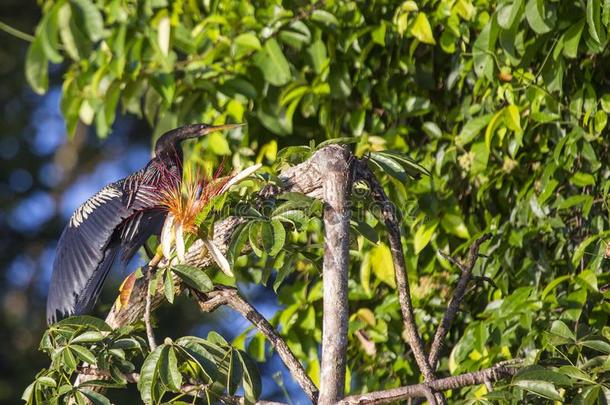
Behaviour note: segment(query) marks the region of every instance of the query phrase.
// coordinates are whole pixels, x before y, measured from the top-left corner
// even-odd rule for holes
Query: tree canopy
[[[375,171],[398,214],[417,326],[425,346],[430,346],[461,273],[445,254],[467,257],[468,249],[482,234],[492,233],[473,269],[473,278],[440,355],[439,375],[473,372],[510,359],[522,359],[525,367],[514,378],[496,383],[493,392],[483,385],[452,390],[447,399],[472,403],[551,401],[592,404],[610,400],[608,381],[610,346],[607,241],[610,231],[608,151],[607,115],[610,111],[610,88],[607,75],[610,3],[602,0],[568,1],[521,0],[323,1],[44,0],[43,15],[27,55],[26,78],[37,94],[47,91],[49,61],[65,68],[61,106],[70,134],[80,122],[94,126],[99,137],[111,136],[117,114],[131,114],[147,119],[154,136],[185,123],[247,122],[247,126],[226,136],[215,133],[190,149],[189,158],[211,170],[224,158],[236,169],[262,162],[260,178],[218,202],[214,222],[238,211],[247,219],[233,233],[228,254],[240,287],[257,284],[271,285],[282,308],[270,319],[315,384],[319,386],[322,303],[321,263],[324,252],[321,202],[295,193],[284,194],[267,206],[257,206],[254,193],[275,182],[281,170],[302,162],[329,142],[346,144]],[[40,374],[23,396],[28,403],[73,393],[80,399],[106,404],[103,394],[73,388],[59,377],[71,378],[81,361],[108,368],[113,387],[128,384],[127,375],[139,367],[141,400],[156,403],[169,391],[179,398],[189,358],[199,358],[201,383],[218,383],[232,395],[240,384],[248,401],[257,399],[259,383],[255,364],[269,358],[269,346],[261,332],[248,330],[232,343],[215,334],[168,341],[149,353],[141,331],[132,325],[108,333],[108,325],[86,317],[49,328],[40,347],[52,357],[51,367]],[[421,375],[405,338],[391,252],[382,216],[361,183],[353,186],[349,274],[349,340],[346,391],[355,394],[418,383]],[[200,290],[235,282],[213,271],[207,276],[190,268],[178,275]],[[168,301],[173,301],[170,270],[164,273]],[[211,229],[211,220],[202,220],[202,228]],[[216,369],[222,381],[205,372]]]

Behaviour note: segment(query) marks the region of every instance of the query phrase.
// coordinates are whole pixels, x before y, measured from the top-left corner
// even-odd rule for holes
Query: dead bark
[[[321,151],[323,158],[324,166],[320,167],[320,175],[323,179],[324,223],[323,302],[322,351],[320,379],[320,394],[318,404],[323,405],[333,404],[344,396],[349,308],[348,307],[348,277],[350,214],[350,197],[352,182],[352,154],[337,145]]]

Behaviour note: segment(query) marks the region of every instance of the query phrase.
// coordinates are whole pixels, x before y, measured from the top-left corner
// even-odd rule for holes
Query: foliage
[[[174,342],[168,338],[153,351],[149,353],[145,340],[139,336],[140,328],[131,326],[113,330],[103,321],[88,315],[69,318],[52,325],[43,336],[40,349],[49,355],[51,362],[49,369],[42,370],[31,385],[26,388],[22,398],[28,404],[51,403],[55,404],[73,400],[80,405],[87,399],[98,405],[111,403],[107,397],[92,390],[91,387],[124,388],[129,382],[133,383],[132,373],[139,370],[137,385],[144,403],[158,404],[168,400],[170,394],[174,394],[170,400],[173,404],[186,395],[199,396],[208,403],[217,402],[220,397],[226,394],[233,395],[241,385],[244,390],[246,400],[253,402],[259,397],[261,388],[258,370],[247,354],[234,348],[223,338],[213,331],[206,339],[192,336],[181,337]],[[85,363],[95,371],[101,370],[107,374],[75,386],[70,381],[75,372],[85,372],[79,363]]]
[[[610,396],[606,383],[608,368],[608,279],[605,240],[608,236],[610,174],[601,162],[608,154],[606,125],[610,102],[605,69],[608,56],[610,9],[607,1],[475,0],[277,2],[68,0],[43,1],[44,13],[28,55],[26,74],[36,92],[47,90],[47,62],[66,64],[62,107],[71,133],[78,119],[95,126],[100,137],[109,134],[117,109],[146,118],[157,133],[186,122],[248,121],[248,131],[237,131],[227,139],[217,134],[203,142],[207,159],[230,154],[235,167],[251,160],[265,163],[270,182],[282,167],[304,160],[312,150],[308,143],[348,137],[357,155],[368,158],[403,218],[404,242],[419,324],[425,341],[430,342],[458,273],[436,251],[463,252],[475,236],[490,230],[496,237],[483,247],[487,257],[474,273],[494,283],[476,283],[451,334],[441,372],[469,371],[519,356],[534,366],[490,394],[483,386],[453,392],[451,397],[483,402],[499,399],[531,401],[536,396],[569,403],[595,403]],[[317,383],[321,320],[321,243],[319,205],[288,194],[262,207],[250,203],[241,213],[250,220],[235,235],[230,254],[243,283],[272,283],[284,308],[272,319]],[[354,237],[351,245],[349,370],[351,393],[414,383],[419,377],[401,334],[400,316],[384,232],[364,187],[357,185],[354,194]],[[269,355],[259,335],[244,335],[236,341],[261,361]],[[402,157],[405,152],[431,174],[413,182],[409,178],[418,168]],[[247,242],[252,250],[243,256],[238,253]]]

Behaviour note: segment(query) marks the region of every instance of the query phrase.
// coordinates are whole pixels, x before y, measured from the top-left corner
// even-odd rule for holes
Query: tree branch
[[[461,270],[461,274],[459,280],[452,297],[449,303],[442,320],[437,329],[432,344],[428,360],[430,365],[435,369],[447,334],[463,300],[468,285],[472,277],[472,272],[477,260],[480,247],[483,243],[491,238],[492,234],[485,234],[480,237],[471,245],[466,263],[464,264],[454,258],[441,253],[444,257]]]
[[[235,288],[223,286],[216,286],[214,290],[208,293],[194,292],[198,299],[198,303],[202,311],[207,312],[212,312],[222,305],[226,305],[235,310],[252,323],[267,339],[275,349],[293,377],[301,387],[312,402],[315,403],[318,395],[318,389],[309,377],[300,362],[298,361],[285,342],[271,324],[250,304],[243,298]]]
[[[401,242],[400,226],[395,211],[394,206],[385,194],[385,192],[375,176],[367,165],[365,161],[360,161],[357,165],[357,169],[356,176],[367,183],[371,192],[372,197],[380,206],[387,230],[395,273],[396,284],[398,292],[400,305],[405,329],[407,333],[408,339],[416,361],[426,381],[429,382],[435,380],[435,375],[424,350],[424,346],[415,321],[414,311],[413,306]],[[442,394],[436,396],[439,402],[446,403]]]
[[[512,376],[517,372],[518,368],[509,366],[512,362],[502,362],[483,370],[440,379],[420,384],[406,386],[393,389],[374,392],[365,394],[349,396],[338,402],[338,404],[345,405],[364,405],[381,404],[418,397],[429,398],[429,389],[437,392],[461,388],[470,386],[496,382]]]
[[[324,405],[333,404],[344,396],[345,382],[348,322],[349,313],[348,300],[348,281],[350,210],[350,198],[352,182],[352,167],[353,157],[350,152],[338,145],[322,151],[324,164],[320,173],[323,178],[324,223],[323,302],[322,352],[320,378],[321,382],[319,404]]]
[[[332,157],[332,153],[343,153],[341,148],[337,149],[337,145],[332,145],[319,150],[308,160],[298,165],[286,169],[279,176],[280,187],[269,187],[261,191],[261,195],[268,198],[283,192],[298,192],[319,199],[323,197],[322,187],[327,159],[342,159],[344,155]],[[130,324],[142,319],[146,306],[148,287],[145,276],[136,280],[129,296],[121,306],[113,306],[106,318],[106,322],[111,328],[116,329]],[[228,217],[214,225],[213,241],[225,255],[233,233],[237,227],[248,220],[237,217]],[[208,254],[201,240],[196,240],[186,253],[186,264],[204,269],[214,265],[214,262]],[[150,296],[150,307],[151,313],[164,302],[164,296],[163,285],[159,285],[156,292]],[[75,386],[84,383],[88,376],[80,374],[75,382]],[[175,278],[176,294],[180,293],[184,285]],[[158,264],[162,268],[168,264],[165,260]]]

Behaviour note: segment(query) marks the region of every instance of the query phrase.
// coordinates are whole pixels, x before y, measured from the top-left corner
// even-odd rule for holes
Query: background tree
[[[606,401],[610,393],[605,384],[608,354],[606,253],[608,172],[601,163],[607,154],[606,127],[610,103],[605,72],[610,8],[600,2],[488,1],[322,2],[136,2],[44,1],[43,14],[27,56],[26,76],[35,92],[46,92],[48,62],[64,64],[62,107],[69,133],[74,133],[80,121],[94,126],[99,136],[106,136],[113,127],[117,110],[146,118],[156,134],[185,122],[248,122],[248,130],[208,138],[190,154],[210,165],[227,155],[235,168],[262,161],[271,183],[280,168],[308,159],[313,149],[304,145],[347,136],[357,158],[366,156],[398,210],[416,321],[427,351],[460,274],[441,252],[464,253],[479,235],[490,231],[494,237],[481,248],[487,257],[473,265],[473,279],[440,356],[439,374],[470,372],[516,357],[531,367],[489,393],[483,385],[451,391],[449,398],[475,401],[512,400]],[[351,394],[419,382],[420,374],[401,333],[403,328],[386,228],[366,195],[359,199],[357,183],[351,200],[360,216],[353,218],[354,241],[350,246],[348,386]],[[282,309],[271,319],[317,386],[322,315],[320,267],[322,226],[314,203],[303,223],[288,224],[285,241],[272,237],[281,232],[271,210],[250,221],[234,236],[246,235],[252,253],[233,256],[240,287],[263,283],[275,287]],[[233,342],[261,362],[268,355],[261,333],[246,333]],[[407,154],[431,173],[417,181],[408,181],[418,166],[390,150]],[[210,343],[233,350],[213,336]],[[270,244],[257,245],[260,236]]]

